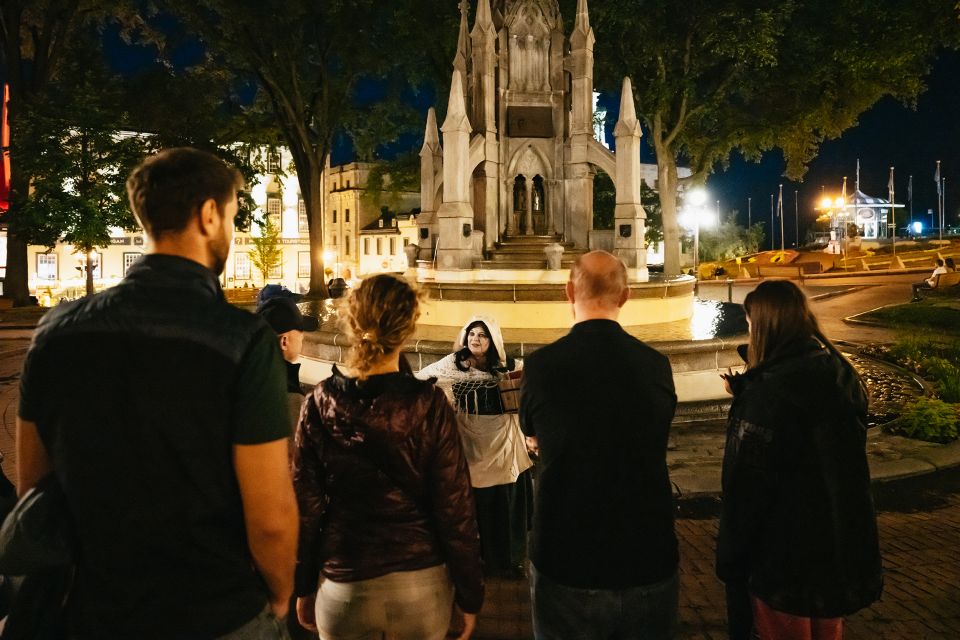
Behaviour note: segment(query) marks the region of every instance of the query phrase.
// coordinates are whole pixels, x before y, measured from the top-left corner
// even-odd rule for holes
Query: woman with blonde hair
[[[839,640],[842,636],[842,618],[876,602],[883,588],[876,522],[866,456],[867,391],[853,367],[824,335],[799,288],[790,281],[769,281],[761,283],[744,301],[750,331],[746,373],[724,376],[734,397],[729,416],[722,474],[723,499],[717,548],[717,575],[727,584],[729,637],[734,640],[757,634],[761,640]]]
[[[440,639],[446,635],[454,599],[467,618],[463,638],[471,636],[483,598],[479,542],[467,464],[461,445],[454,412],[444,394],[429,381],[416,380],[400,350],[413,333],[420,313],[418,292],[401,277],[383,274],[366,278],[350,295],[342,311],[345,327],[353,345],[348,360],[349,372],[335,368],[305,401],[296,435],[294,477],[301,513],[301,538],[296,580],[297,612],[301,624],[328,640],[353,638]]]

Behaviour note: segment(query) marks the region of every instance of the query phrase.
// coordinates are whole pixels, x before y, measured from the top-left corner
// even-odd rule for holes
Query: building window
[[[333,210],[332,215],[332,222],[335,223],[337,222],[337,210]]]
[[[347,180],[346,183],[346,189],[349,189],[351,185],[351,181],[349,180]]]
[[[364,238],[363,241],[363,255],[370,255],[370,244],[369,246],[370,239],[368,238]]]
[[[277,230],[282,232],[282,202],[280,198],[272,197],[268,197],[266,205],[267,213],[267,218]]]
[[[298,234],[305,235],[309,233],[309,220],[307,215],[307,211],[304,199],[300,198],[298,202]]]
[[[350,255],[351,253],[351,241],[350,236],[348,233],[345,237],[344,250],[345,255]]]
[[[376,238],[376,255],[382,255],[382,239],[380,238]]]
[[[396,255],[396,239],[394,238],[390,238],[389,241],[390,251],[390,255]]]
[[[57,254],[53,253],[42,253],[37,255],[37,279],[42,280],[52,281],[58,279],[58,275]]]
[[[275,152],[271,152],[267,154],[267,173],[275,174],[280,171],[280,157],[279,153]]]
[[[410,244],[409,238],[404,237],[403,240],[403,246],[405,247],[409,244]]]
[[[268,273],[268,278],[274,279],[282,279],[283,275],[282,276],[283,268],[282,270],[283,262],[283,256],[281,255],[278,261],[274,265],[269,268]]]
[[[298,261],[297,278],[309,278],[311,273],[311,267],[310,252],[298,252]]]
[[[346,208],[345,213],[344,222],[347,223],[351,222],[350,221],[350,210]]]
[[[126,276],[130,268],[143,254],[136,252],[125,252],[123,255],[123,270],[124,276]]]
[[[235,272],[234,277],[238,280],[249,280],[251,275],[251,267],[250,258],[248,253],[235,253]]]
[[[330,244],[335,248],[338,244],[338,239],[336,235],[332,235],[334,236],[331,236],[331,240]]]

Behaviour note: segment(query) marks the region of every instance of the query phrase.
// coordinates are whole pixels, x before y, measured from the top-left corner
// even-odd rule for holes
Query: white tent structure
[[[865,239],[891,238],[894,223],[893,208],[905,208],[903,204],[893,204],[888,200],[867,195],[858,189],[847,197],[845,204],[835,210],[836,222],[835,227],[843,227],[850,222],[857,225],[860,236]]]

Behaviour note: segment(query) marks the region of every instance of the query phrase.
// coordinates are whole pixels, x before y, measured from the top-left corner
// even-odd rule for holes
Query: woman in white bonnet
[[[490,575],[517,575],[524,563],[526,538],[532,512],[532,495],[531,462],[515,412],[505,414],[500,395],[499,383],[507,373],[516,369],[516,363],[506,353],[500,328],[495,319],[485,316],[474,316],[460,331],[454,352],[418,372],[420,378],[435,377],[457,409],[461,436],[469,466],[476,504],[485,574]]]

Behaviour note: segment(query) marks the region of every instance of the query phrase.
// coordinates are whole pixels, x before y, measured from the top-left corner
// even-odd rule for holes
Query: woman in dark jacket
[[[379,637],[384,633],[398,639],[443,639],[448,628],[454,599],[467,618],[463,638],[470,637],[483,597],[479,540],[467,464],[461,445],[454,412],[442,391],[429,382],[415,379],[400,350],[413,332],[419,313],[418,294],[404,279],[385,274],[367,278],[351,293],[343,313],[353,347],[349,356],[350,376],[335,368],[331,377],[321,382],[306,400],[297,430],[293,477],[301,512],[300,548],[296,581],[298,618],[305,627],[317,630],[323,639]]]
[[[750,329],[746,374],[725,376],[734,399],[729,415],[722,478],[723,500],[717,550],[717,574],[727,585],[730,638],[750,638],[751,626],[762,640],[785,640],[842,637],[842,618],[878,600],[882,587],[878,536],[865,449],[867,397],[865,387],[852,366],[821,332],[801,291],[790,281],[767,281],[747,296],[744,304]]]

